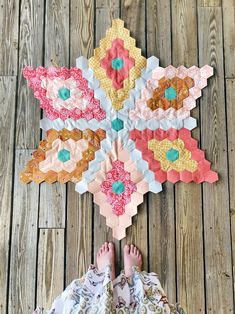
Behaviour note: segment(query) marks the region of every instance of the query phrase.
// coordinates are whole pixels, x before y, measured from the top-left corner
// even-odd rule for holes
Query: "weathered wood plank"
[[[146,6],[144,1],[139,0],[135,1],[131,0],[121,0],[121,17],[124,21],[125,22],[125,26],[131,31],[131,36],[136,39],[136,46],[142,50],[142,55],[146,56],[146,47],[145,16],[145,12]]]
[[[92,195],[88,192],[84,195],[80,195],[76,192],[74,188],[74,184],[69,184],[68,189],[67,214],[66,252],[66,283],[68,284],[75,278],[80,278],[87,270],[92,261],[92,211],[93,207],[92,200]]]
[[[174,192],[174,186],[170,183],[165,183],[162,192],[158,194],[149,193],[148,200],[148,205],[149,217],[148,221],[149,229],[149,234],[148,238],[149,244],[148,254],[149,260],[149,271],[158,273],[161,280],[161,283],[171,303],[176,301],[176,292],[175,245]],[[170,1],[163,2],[158,0],[156,1],[147,1],[146,5],[147,7],[146,19],[147,23],[147,56],[156,55],[160,60],[160,66],[166,66],[171,64],[171,18]]]
[[[40,200],[39,223],[39,228],[65,228],[65,222],[66,192],[66,186],[60,183],[54,183],[51,185],[43,181],[40,186]]]
[[[159,58],[160,62],[160,66],[165,67],[171,63],[171,13],[170,6],[171,8],[170,0],[164,1],[158,0],[150,1],[152,0],[147,0],[146,7],[147,10],[146,15],[147,13],[146,19],[147,23],[146,27],[147,37],[147,53],[148,57],[153,55]]]
[[[96,23],[95,28],[96,26],[95,33],[95,47],[98,47],[99,43],[99,40],[103,38],[106,34],[106,30],[111,26],[111,23],[112,19],[119,18],[120,7],[119,0],[97,0],[96,3],[96,13],[95,11],[96,17]]]
[[[121,18],[125,21],[125,25],[131,32],[131,36],[135,38],[137,47],[142,48],[142,55],[146,56],[146,46],[145,39],[146,41],[145,26],[145,1],[121,1]],[[133,224],[127,230],[127,237],[122,241],[122,246],[126,243],[133,243],[139,248],[143,255],[143,267],[146,271],[148,268],[148,231],[147,218],[148,220],[147,210],[147,197],[145,194],[144,201],[138,208],[138,215],[133,217]]]
[[[33,92],[29,87],[28,89],[26,81],[22,76],[21,71],[26,65],[37,66],[41,65],[43,60],[43,27],[44,21],[43,17],[44,13],[44,8],[41,0],[21,0],[20,21],[19,53],[19,70],[18,89],[17,112],[16,147],[20,149],[28,148],[32,149],[37,147],[40,139],[40,130],[39,125],[40,113],[39,102],[33,97]]]
[[[56,296],[60,294],[63,290],[64,284],[64,229],[41,229],[39,235],[38,254],[37,277],[37,304],[41,306],[45,310],[50,308],[52,303]]]
[[[224,83],[222,28],[222,21],[221,8],[199,8],[198,13],[199,23],[199,59],[200,65],[207,63],[214,67],[215,71],[214,75],[210,80],[209,87],[205,89],[201,102],[201,119],[202,147],[207,149],[207,157],[212,163],[214,169],[218,170],[221,179],[215,184],[207,184],[203,185],[203,199],[205,255],[206,285],[206,293],[207,297],[206,308],[208,313],[234,313],[233,304],[232,274],[231,257],[231,243],[228,186],[228,175],[227,154],[226,131],[225,108]]]
[[[203,237],[202,214],[202,203],[201,186],[194,183],[189,184],[179,183],[175,187],[176,233],[176,247],[177,269],[177,296],[178,300],[187,313],[205,313],[204,277],[203,254]],[[182,64],[189,67],[196,64],[198,59],[197,31],[197,21],[196,0],[191,0],[186,3],[185,1],[173,1],[172,10],[173,10],[172,19],[172,31],[173,48],[172,57],[174,66],[178,66]],[[192,132],[194,138],[199,140],[200,136],[199,128]],[[193,116],[199,118],[199,108],[193,111]]]
[[[202,7],[218,7],[222,5],[222,0],[199,0],[199,1],[198,5]]]
[[[78,0],[71,0],[71,7],[70,14],[71,18],[70,23],[70,66],[75,66],[77,57],[82,55],[88,58],[92,56],[93,52],[94,36],[94,1],[90,0],[84,0],[86,1],[81,0],[77,1]]]
[[[96,8],[95,17],[96,21],[95,38],[95,46],[98,47],[99,45],[99,40],[106,36],[106,31],[111,25],[111,20],[119,17],[119,0],[106,1],[108,0],[96,0]],[[93,229],[94,244],[93,257],[95,261],[96,254],[101,244],[106,241],[113,241],[115,245],[116,253],[116,270],[118,274],[120,267],[120,241],[113,239],[112,234],[112,230],[106,226],[105,218],[100,215],[99,208],[97,205],[94,205],[94,216],[93,220],[94,230]]]
[[[92,261],[92,216],[93,208],[92,195],[87,193],[80,195],[76,192],[74,184],[69,183],[67,193],[67,210],[66,253],[66,283],[68,284],[76,277],[81,277],[86,272],[89,265]],[[82,55],[89,58],[93,53],[94,33],[94,2],[90,0],[84,1],[77,1],[72,0],[70,13],[71,17],[70,26],[70,56],[71,66],[74,66],[78,56]]]
[[[0,3],[1,7],[0,12],[1,30],[0,35],[0,53],[1,57],[0,62],[0,76],[7,75],[16,75],[18,66],[18,44],[19,12],[19,1],[2,1]]]
[[[224,43],[224,53],[225,73],[225,77],[230,78],[234,78],[235,76],[235,61],[234,63],[235,57],[235,31],[234,33],[235,25],[235,1],[233,0],[224,0],[223,3],[223,25],[224,31],[223,29]]]
[[[197,39],[197,34],[195,30],[197,29],[196,18],[196,0],[191,0],[186,2],[182,1],[172,0],[172,43],[173,47],[172,55],[174,66],[179,66],[183,64],[186,66],[192,66],[197,62],[198,52],[196,41]]]
[[[162,285],[168,297],[170,302],[175,303],[176,301],[176,275],[175,258],[176,260],[175,251],[175,227],[174,194],[174,189],[171,183],[166,183],[163,188],[164,190],[158,194],[149,193],[148,199],[149,217],[148,221],[149,227],[149,234],[148,238],[149,244],[148,248],[149,264],[149,271],[154,272],[158,274]]]
[[[56,62],[60,66],[69,66],[69,0],[46,0],[46,6],[45,11],[46,9],[45,32],[45,56],[44,54],[45,61],[45,65],[49,66],[52,60]]]
[[[9,257],[10,227],[11,223],[12,195],[13,163],[14,145],[14,133],[15,111],[16,81],[16,77],[10,76],[5,77],[0,77],[0,110],[1,114],[0,119],[0,130],[6,130],[0,133],[0,193],[1,197],[0,202],[0,228],[1,232],[0,237],[0,261],[1,259],[0,268],[0,313],[7,313],[7,292],[8,278],[10,270],[8,267]]]
[[[19,61],[19,70],[17,108],[16,123],[16,147],[21,149],[16,150],[15,166],[14,193],[12,231],[10,272],[9,293],[9,313],[31,313],[34,308],[35,298],[36,257],[37,231],[38,207],[38,194],[39,190],[38,185],[33,184],[27,185],[22,185],[19,181],[19,174],[23,169],[27,161],[31,158],[30,151],[26,151],[25,148],[33,148],[37,147],[39,139],[40,131],[39,127],[40,111],[38,104],[33,96],[33,92],[29,90],[25,81],[22,76],[21,71],[25,65],[38,65],[42,63],[43,31],[43,19],[44,9],[40,1],[29,1],[23,0],[21,3],[20,14]]]
[[[62,0],[56,1],[46,1],[45,32],[45,52],[44,56],[45,62],[45,66],[51,65],[51,60],[53,60],[60,66],[69,66],[69,0]],[[56,182],[56,183],[50,185],[50,184],[43,183],[40,188],[40,199],[39,222],[39,226],[42,228],[56,228],[65,227],[66,194],[66,186]]]
[[[33,151],[20,150],[15,151],[15,175],[14,179],[13,210],[12,232],[11,249],[10,272],[9,295],[9,314],[31,314],[34,309],[35,303],[35,288],[36,268],[37,234],[38,204],[38,193],[39,189],[38,185],[33,183],[26,185],[19,182],[19,175],[27,161],[30,159],[30,154]]]
[[[234,160],[235,144],[235,123],[234,125],[235,117],[235,105],[234,107],[235,99],[235,79],[226,79],[226,97],[227,119],[228,141],[228,158],[229,166],[228,171],[230,199],[230,208],[231,230],[232,241],[233,267],[233,280],[234,296],[235,294],[235,164]]]
[[[180,185],[176,186],[176,239],[177,261],[177,290],[178,300],[186,312],[189,313],[195,308],[195,313],[205,313],[205,300],[204,277],[203,252],[202,211],[202,203],[201,188],[193,182],[191,186],[187,183],[180,183]],[[198,298],[194,298],[196,294]]]

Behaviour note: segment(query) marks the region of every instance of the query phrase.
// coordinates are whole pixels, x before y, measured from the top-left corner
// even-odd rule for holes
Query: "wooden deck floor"
[[[145,56],[157,55],[162,66],[170,64],[177,66],[183,64],[187,66],[210,64],[215,68],[215,76],[211,78],[198,106],[193,112],[193,116],[197,117],[199,126],[192,134],[200,141],[201,147],[206,150],[206,155],[220,175],[220,181],[215,185],[177,184],[165,184],[163,192],[157,195],[149,193],[139,208],[139,214],[133,220],[133,226],[128,229],[127,238],[120,242],[116,241],[117,265],[118,271],[122,266],[122,248],[125,242],[135,242],[144,254],[144,268],[158,273],[171,302],[180,301],[188,314],[211,313],[234,314],[234,278],[233,273],[235,257],[235,208],[235,33],[235,0],[127,0],[123,1],[87,0],[29,0],[13,1],[2,0],[0,10],[1,31],[0,38],[0,197],[0,314],[31,313],[37,303],[47,308],[53,299],[74,278],[84,273],[91,262],[99,245],[106,239],[111,240],[111,233],[92,201],[91,194],[80,196],[74,190],[74,184],[63,185],[59,184],[23,185],[19,182],[19,174],[42,137],[39,127],[41,113],[38,105],[21,74],[24,65],[49,65],[53,58],[59,65],[74,66],[77,55],[91,56],[93,49],[104,35],[112,18],[121,17],[142,49]]]

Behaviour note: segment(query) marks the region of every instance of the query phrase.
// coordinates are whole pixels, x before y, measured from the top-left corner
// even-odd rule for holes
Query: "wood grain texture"
[[[93,250],[92,243],[92,225],[93,207],[92,196],[89,192],[82,195],[76,192],[74,184],[70,183],[69,182],[67,192],[67,212],[66,253],[66,283],[69,284],[75,277],[80,278],[87,270],[92,261],[92,254]],[[71,18],[70,23],[70,65],[73,66],[76,64],[76,58],[81,55],[90,58],[93,52],[94,34],[94,2],[89,0],[87,1],[71,1],[70,14]]]
[[[233,294],[235,297],[235,268],[234,264],[235,258],[235,165],[234,161],[235,141],[234,137],[235,131],[235,126],[234,122],[235,116],[235,109],[234,105],[235,97],[235,79],[226,79],[226,97],[227,119],[228,141],[228,160],[229,164],[228,171],[229,186],[230,198],[230,209],[231,231],[232,248],[233,260]]]
[[[197,63],[198,51],[196,40],[197,40],[197,34],[194,30],[197,28],[196,13],[196,0],[182,1],[173,0],[172,3],[172,49],[172,60],[175,67],[179,66],[183,64],[189,67]]]
[[[188,184],[180,183],[175,185],[176,235],[177,281],[177,297],[186,312],[205,313],[204,275],[203,258],[203,236],[202,213],[202,203],[201,186],[194,183]],[[173,65],[176,66],[183,64],[188,67],[193,65],[197,65],[198,59],[197,33],[195,31],[197,28],[197,9],[195,0],[188,1],[173,1],[172,9],[174,13],[172,16],[172,34],[173,48],[172,55]],[[199,128],[192,132],[194,138],[200,139]],[[193,112],[193,116],[198,119],[200,117],[198,108]],[[194,298],[195,294],[198,297]]]
[[[129,1],[121,1],[121,17],[125,22],[125,27],[131,30],[131,36],[136,39],[136,46],[142,50],[142,55],[146,57],[146,47],[145,40],[146,42],[145,23],[145,2],[141,1]],[[122,246],[127,243],[127,244],[134,243],[141,251],[143,255],[143,267],[148,270],[148,240],[147,242],[148,235],[148,231],[147,222],[148,218],[147,201],[147,197],[145,194],[144,199],[144,203],[138,206],[138,215],[133,217],[133,223],[131,227],[127,229],[127,237],[120,242],[122,242]]]
[[[226,79],[226,96],[227,120],[228,140],[228,165],[229,163],[228,171],[229,187],[230,199],[230,208],[231,230],[232,245],[233,263],[233,287],[234,291],[233,292],[235,297],[235,268],[234,264],[235,258],[235,164],[234,160],[235,144],[235,123],[234,125],[235,117],[235,105],[234,107],[235,99],[235,79]]]
[[[153,55],[160,59],[160,66],[165,67],[171,63],[171,0],[164,1],[160,0],[147,0],[146,5],[146,24],[147,44],[146,42],[147,56],[149,57]]]
[[[174,188],[171,182],[163,185],[163,190],[160,194],[149,193],[148,198],[148,209],[149,213],[148,222],[149,234],[148,238],[149,244],[148,251],[149,267],[149,271],[156,272],[159,276],[161,283],[171,302],[176,302],[176,279],[175,256],[175,221],[174,198]],[[147,37],[147,56],[156,55],[160,60],[160,66],[166,66],[171,64],[171,18],[170,1],[156,1],[147,1],[146,5],[147,7],[146,19],[147,23],[146,27]]]
[[[141,49],[143,57],[144,56],[146,56],[146,33],[145,28],[146,6],[144,1],[138,0],[137,1],[131,0],[121,0],[121,17],[125,22],[125,27],[127,27],[130,31],[131,36],[136,39],[136,46]]]
[[[235,61],[234,63],[235,57],[235,31],[234,33],[235,25],[235,1],[233,0],[224,0],[223,3],[223,33],[224,39],[223,37],[224,52],[225,74],[226,79],[227,78],[234,78],[235,76]]]
[[[44,54],[45,66],[51,66],[51,60],[54,60],[59,66],[69,66],[69,0],[62,0],[56,1],[46,1],[45,16],[45,52]],[[66,205],[66,186],[57,182],[53,184],[42,183],[40,187],[40,198],[39,221],[39,227],[44,228],[58,228],[65,227]]]
[[[70,66],[75,66],[77,57],[82,55],[88,58],[92,56],[93,52],[94,36],[94,1],[90,0],[72,0],[70,6],[70,41],[71,39],[70,46]]]
[[[48,184],[44,181],[40,186],[40,199],[39,222],[39,228],[65,228],[65,218],[66,214],[65,210],[66,206],[66,185],[59,183]]]
[[[1,114],[0,119],[0,130],[10,129],[8,132],[0,132],[0,196],[1,194],[0,203],[0,260],[0,312],[5,313],[7,309],[7,291],[9,268],[8,269],[10,242],[10,227],[12,206],[12,190],[13,168],[14,142],[15,103],[16,85],[16,77],[12,76],[5,77],[0,77],[0,110]]]
[[[215,74],[210,80],[209,88],[205,89],[201,102],[201,119],[202,147],[206,149],[206,156],[212,163],[214,169],[219,171],[220,180],[215,184],[203,184],[203,191],[204,236],[205,254],[206,294],[207,296],[206,309],[208,313],[233,313],[232,273],[231,260],[231,246],[228,187],[227,152],[225,108],[224,79],[223,57],[222,24],[222,19],[221,8],[199,8],[198,14],[199,20],[199,59],[200,65],[207,64],[213,66]]]
[[[47,66],[51,65],[51,60],[53,60],[60,66],[69,66],[69,17],[70,19],[69,10],[69,0],[46,0],[46,6],[45,11],[46,9],[45,32],[45,65]]]
[[[33,91],[27,87],[27,83],[22,74],[22,70],[26,65],[33,66],[37,66],[42,65],[43,59],[43,43],[44,7],[41,0],[21,0],[20,17],[20,27],[19,50],[18,82],[17,101],[17,117],[16,140],[16,148],[21,149],[28,148],[32,149],[37,147],[39,142],[40,136],[39,119],[40,121],[40,110],[38,100],[35,99],[33,95]]]
[[[17,75],[18,55],[18,39],[19,17],[19,1],[5,1],[1,0],[0,5],[0,19],[1,23],[0,42],[0,56],[1,54],[0,63],[0,76],[7,75]]]
[[[199,6],[204,7],[218,7],[222,5],[222,0],[199,0]]]
[[[38,305],[39,305],[45,310],[50,308],[53,300],[63,291],[64,283],[64,229],[41,229],[39,236],[38,252],[37,273],[37,296],[36,300]]]
[[[74,190],[74,185],[69,183],[68,188],[67,215],[66,253],[66,283],[68,284],[75,278],[80,278],[87,270],[92,261],[92,212],[93,208],[92,199],[92,195],[88,192],[84,195],[80,195]]]
[[[96,26],[99,25],[95,30],[95,47],[99,47],[99,40],[105,37],[106,31],[111,25],[111,20],[119,17],[119,11],[120,9],[118,0],[109,1],[103,0],[96,0],[96,14],[95,18],[96,22]],[[116,257],[116,272],[119,273],[120,269],[120,241],[118,241],[112,237],[112,230],[106,226],[105,218],[100,215],[99,207],[96,205],[94,205],[94,209],[93,224],[94,227],[93,232],[93,244],[94,242],[93,251],[93,260],[95,260],[97,251],[103,242],[108,241],[113,241],[115,245]]]
[[[9,314],[31,314],[34,309],[35,303],[35,287],[36,269],[37,247],[37,230],[38,208],[38,194],[39,188],[37,184],[30,184],[26,185],[19,182],[19,175],[22,170],[23,166],[28,161],[31,156],[32,151],[28,150],[15,150],[15,172],[14,183],[13,206],[12,234],[11,245],[10,273],[9,294]]]
[[[174,199],[174,190],[171,183],[164,184],[164,190],[158,194],[149,193],[148,199],[149,217],[148,221],[149,229],[149,235],[148,239],[149,243],[148,251],[149,263],[149,271],[154,272],[158,274],[162,285],[169,298],[170,302],[176,302],[176,285],[175,244],[175,222]]]
[[[35,305],[35,289],[36,267],[37,226],[38,222],[38,201],[39,189],[38,185],[33,184],[24,186],[19,181],[19,174],[23,169],[28,161],[31,157],[32,150],[24,150],[38,146],[40,131],[39,127],[40,111],[37,101],[33,98],[33,92],[28,88],[25,80],[22,76],[22,68],[26,65],[36,66],[42,64],[43,58],[42,47],[43,49],[43,20],[44,8],[41,4],[41,1],[30,1],[22,0],[20,10],[19,51],[17,103],[15,136],[16,138],[15,167],[13,203],[13,211],[10,266],[9,297],[8,301],[9,313],[32,313]]]
[[[105,218],[100,215],[98,207],[93,205],[91,194],[80,195],[74,191],[74,185],[70,182],[67,187],[57,184],[50,186],[43,183],[39,205],[39,187],[34,183],[23,185],[19,182],[19,172],[23,170],[33,150],[38,147],[40,136],[39,122],[41,114],[38,101],[34,97],[21,73],[25,65],[37,66],[42,65],[49,66],[52,58],[61,66],[74,66],[76,57],[82,54],[89,58],[93,53],[93,49],[103,37],[113,18],[121,17],[146,56],[154,55],[160,58],[160,65],[165,67],[169,64],[190,66],[198,63],[202,66],[208,63],[214,67],[215,74],[203,92],[199,109],[193,109],[192,116],[199,118],[199,127],[193,131],[193,136],[201,141],[202,148],[206,150],[206,156],[212,163],[212,168],[220,173],[220,181],[212,185],[206,183],[202,186],[180,183],[174,188],[171,183],[164,184],[164,191],[156,195],[152,194],[146,195],[144,205],[139,206],[137,215],[133,220],[133,225],[127,229],[127,238],[121,242],[115,241],[117,274],[122,267],[122,246],[127,242],[135,242],[144,253],[144,269],[157,272],[171,302],[179,301],[185,308],[186,313],[211,313],[225,314],[234,313],[233,295],[235,248],[234,145],[234,77],[235,73],[234,62],[235,41],[234,32],[235,0],[144,0],[57,0],[24,0],[18,1],[0,0],[0,51],[1,55],[0,74],[4,76],[0,82],[0,149],[0,184],[1,198],[0,205],[0,314],[31,314],[37,302],[48,308],[54,296],[62,292],[64,283],[69,284],[75,277],[80,277],[95,258],[99,246],[106,240],[112,240],[112,230],[106,226]],[[16,94],[16,112],[14,103]]]

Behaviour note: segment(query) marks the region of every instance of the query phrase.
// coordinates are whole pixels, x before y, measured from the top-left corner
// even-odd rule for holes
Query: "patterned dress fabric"
[[[165,314],[184,314],[183,309],[176,305],[169,304],[165,293],[156,274],[139,271],[137,267],[133,267],[133,275],[128,278],[122,273],[113,281],[111,281],[111,271],[109,266],[102,272],[98,271],[96,267],[90,266],[88,272],[80,279],[75,280],[55,299],[50,309],[45,312],[47,314],[94,314],[109,314],[113,313],[122,314],[158,313]],[[33,314],[41,314],[43,313],[41,308],[37,308]]]
[[[89,60],[80,56],[76,61],[76,67],[69,69],[62,67],[37,68],[27,67],[22,72],[44,112],[44,118],[39,122],[46,135],[19,178],[25,183],[33,181],[37,183],[43,182],[52,183],[56,181],[63,183],[70,181],[75,183],[75,190],[80,194],[90,191],[94,196],[94,202],[99,206],[101,215],[105,216],[107,225],[113,230],[113,235],[118,241],[126,236],[126,230],[132,223],[132,217],[137,214],[137,206],[144,201],[144,194],[148,192],[159,193],[162,189],[162,183],[168,181],[175,183],[179,181],[199,183],[206,182],[212,183],[218,180],[218,174],[211,170],[211,163],[207,161],[203,150],[198,148],[198,144],[190,132],[197,126],[197,120],[190,116],[192,109],[196,107],[196,101],[202,94],[202,89],[207,86],[208,79],[213,75],[213,68],[207,64],[200,68],[194,65],[189,68],[182,66],[176,68],[170,65],[165,68],[159,66],[159,60],[153,56],[147,59],[141,55],[141,50],[137,48],[129,30],[124,27],[124,22],[116,18]]]

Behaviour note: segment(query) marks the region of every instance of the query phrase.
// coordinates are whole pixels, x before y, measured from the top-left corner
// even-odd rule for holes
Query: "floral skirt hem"
[[[75,280],[55,299],[50,309],[45,312],[47,314],[78,314],[82,313],[91,314],[105,314],[116,313],[121,314],[128,313],[143,313],[182,314],[185,312],[177,305],[173,305],[169,303],[156,274],[139,271],[138,267],[133,267],[133,275],[127,278],[123,271],[113,282],[111,279],[111,269],[109,265],[101,273],[95,266],[91,265],[87,273],[80,279]],[[43,312],[41,308],[37,308],[33,314],[42,314]]]

